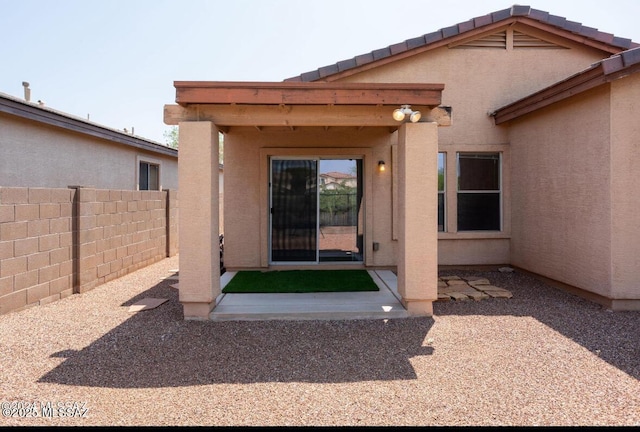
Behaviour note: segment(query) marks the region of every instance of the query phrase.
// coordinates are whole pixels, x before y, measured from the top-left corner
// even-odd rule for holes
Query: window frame
[[[162,191],[162,162],[161,160],[144,155],[142,156],[136,156],[136,168],[135,173],[136,177],[135,182],[136,186],[136,190],[141,191],[141,190]],[[149,166],[157,166],[157,189],[141,189],[140,180],[140,170],[143,163]],[[149,178],[147,174],[147,181],[149,184]]]
[[[443,218],[442,229],[440,229],[440,224],[438,223],[438,233],[447,232],[447,195],[446,197],[447,189],[447,153],[439,150],[438,155],[438,181],[440,174],[440,169],[442,168],[443,184],[442,190],[440,190],[439,180],[438,183],[438,219],[440,214],[440,196],[442,196],[442,210]],[[440,165],[440,157],[442,154],[442,167]]]
[[[500,233],[504,231],[504,198],[503,169],[504,159],[502,151],[485,151],[481,150],[475,151],[470,150],[466,151],[456,151],[456,220],[459,220],[460,204],[459,194],[498,194],[498,229],[466,229],[462,230],[457,225],[457,232],[464,233]],[[461,190],[459,182],[460,174],[460,154],[477,155],[498,155],[498,189],[486,190]]]

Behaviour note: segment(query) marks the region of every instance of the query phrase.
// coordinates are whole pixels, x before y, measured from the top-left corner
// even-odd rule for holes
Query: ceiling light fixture
[[[401,105],[400,108],[394,110],[392,115],[395,121],[403,121],[408,115],[410,122],[414,123],[419,121],[421,117],[420,111],[413,111],[410,105]]]

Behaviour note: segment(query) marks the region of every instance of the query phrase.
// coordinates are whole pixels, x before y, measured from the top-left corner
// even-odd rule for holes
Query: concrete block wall
[[[85,292],[99,285],[177,253],[177,191],[149,191],[103,190],[87,188],[54,189],[42,188],[0,188],[0,314],[54,301],[72,294]]]
[[[74,191],[69,189],[11,188],[0,188],[0,313],[23,308],[31,304],[45,304],[73,294],[73,243],[72,222]]]

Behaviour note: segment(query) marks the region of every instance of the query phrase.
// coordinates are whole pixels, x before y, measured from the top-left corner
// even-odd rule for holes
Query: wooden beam
[[[176,89],[176,103],[185,106],[191,104],[233,104],[272,105],[399,105],[406,104],[415,105],[436,106],[440,104],[444,84],[392,83],[328,83],[280,82],[276,83],[254,82],[225,82],[175,81],[174,85]]]
[[[289,127],[315,126],[319,127],[348,126],[362,127],[375,126],[383,126],[398,127],[400,123],[392,119],[392,113],[396,106],[335,106],[331,107],[318,105],[303,106],[247,105],[192,105],[185,107],[178,105],[164,105],[164,122],[168,125],[175,125],[183,121],[211,121],[219,127],[245,126],[254,127],[280,126]],[[426,113],[424,121],[436,121],[440,124],[450,123],[450,112],[447,120],[446,108],[439,108],[435,114],[431,114],[432,107],[424,106],[412,106],[413,109]]]

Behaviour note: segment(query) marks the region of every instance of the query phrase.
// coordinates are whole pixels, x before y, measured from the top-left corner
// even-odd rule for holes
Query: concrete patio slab
[[[216,321],[239,320],[302,320],[369,319],[407,318],[409,315],[397,298],[397,280],[393,272],[381,270],[375,271],[370,270],[369,274],[380,289],[380,291],[332,293],[258,294],[221,294],[217,299],[217,305],[210,315],[210,319]],[[225,272],[221,278],[221,289],[235,276],[235,272]]]

